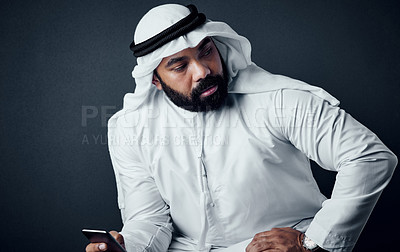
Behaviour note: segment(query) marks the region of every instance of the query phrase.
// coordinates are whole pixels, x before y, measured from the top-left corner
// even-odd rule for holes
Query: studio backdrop
[[[121,230],[122,224],[117,204],[115,182],[107,145],[107,121],[112,114],[121,109],[123,94],[134,91],[135,85],[131,72],[136,60],[129,49],[135,27],[140,18],[151,8],[167,1],[133,1],[123,0],[19,1],[2,1],[0,12],[1,26],[0,49],[0,192],[1,198],[0,215],[0,251],[83,251],[88,241],[79,231],[84,227]],[[200,1],[173,1],[185,4],[193,3],[211,19],[224,21],[252,42],[252,61],[270,72],[289,76],[323,88],[341,101],[341,107],[377,134],[384,143],[399,156],[400,152],[400,62],[400,9],[397,1],[300,1],[268,0],[252,1],[232,0],[226,1],[204,0]],[[398,170],[382,195],[356,246],[354,251],[393,251],[397,247],[400,222],[396,208],[400,184]],[[313,170],[322,192],[329,197],[335,176],[313,164]]]

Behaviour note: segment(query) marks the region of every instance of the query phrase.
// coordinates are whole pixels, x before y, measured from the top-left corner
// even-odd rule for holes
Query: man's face
[[[216,46],[210,38],[204,38],[195,48],[188,48],[168,57],[164,58],[156,69],[153,79],[153,82],[159,90],[163,90],[170,99],[173,102],[178,106],[191,111],[204,111],[217,109],[224,101],[227,95],[227,79],[221,59]]]

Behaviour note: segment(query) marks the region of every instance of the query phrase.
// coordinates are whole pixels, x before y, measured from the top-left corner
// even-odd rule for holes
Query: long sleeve
[[[125,240],[125,244],[128,252],[151,251],[167,251],[172,235],[172,224],[168,206],[161,197],[154,180],[143,161],[137,144],[132,140],[134,136],[133,127],[125,127],[116,119],[109,121],[109,146],[110,154],[115,173],[118,193],[118,202],[122,217],[123,224],[123,228],[121,232]]]
[[[354,246],[378,199],[383,190],[389,182],[396,166],[397,160],[396,156],[380,141],[376,135],[341,109],[316,96],[304,91],[284,90],[277,100],[276,116],[279,123],[279,128],[284,136],[297,148],[303,152],[311,159],[317,162],[321,167],[338,172],[331,198],[325,201],[306,232],[309,237],[322,247],[330,251],[351,251]]]

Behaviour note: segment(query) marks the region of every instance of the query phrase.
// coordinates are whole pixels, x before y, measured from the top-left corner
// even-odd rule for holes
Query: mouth
[[[217,91],[218,87],[218,85],[214,85],[216,86],[213,86],[207,89],[201,93],[200,98],[204,98],[211,95]]]

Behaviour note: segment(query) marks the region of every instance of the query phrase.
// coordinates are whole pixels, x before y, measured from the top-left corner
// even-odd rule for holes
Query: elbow
[[[394,171],[397,166],[398,162],[398,158],[397,157],[394,153],[390,152],[389,154],[388,152],[388,168],[389,168],[391,172],[391,176],[393,175]]]
[[[373,179],[371,179],[376,181],[377,191],[382,191],[389,183],[393,175],[398,162],[398,160],[395,154],[393,154],[390,150],[383,152],[380,153],[379,157],[375,159],[376,161],[374,165],[371,167],[374,167],[375,172],[370,173],[373,177]]]
[[[382,175],[383,180],[389,183],[394,173],[396,167],[398,163],[398,159],[395,154],[389,151],[385,153],[385,154],[382,158],[381,156],[381,161],[380,163]]]

